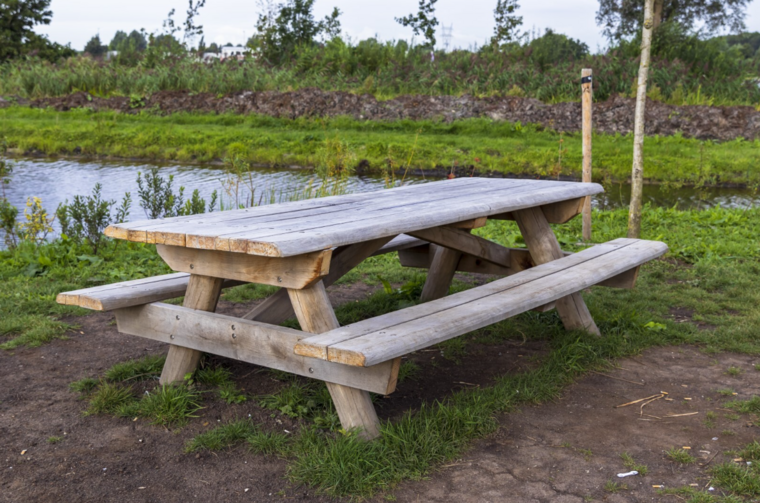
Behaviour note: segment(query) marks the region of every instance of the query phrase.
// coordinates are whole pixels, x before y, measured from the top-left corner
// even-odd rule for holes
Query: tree
[[[519,7],[517,0],[498,0],[497,5],[494,11],[495,21],[494,35],[491,39],[491,44],[495,46],[505,42],[509,42],[515,39],[517,34],[517,28],[522,25],[523,20],[522,16],[513,15]]]
[[[118,30],[115,34],[108,46],[109,50],[119,50],[119,47],[127,40],[128,36],[126,32]]]
[[[189,4],[188,10],[186,12],[186,19],[184,25],[184,41],[187,43],[191,42],[196,36],[203,36],[203,27],[199,24],[195,24],[195,20],[201,8],[205,6],[205,0],[197,0],[194,4],[193,0],[188,0]]]
[[[435,5],[438,0],[419,0],[419,7],[416,15],[410,14],[402,18],[395,18],[396,21],[403,26],[412,28],[415,35],[422,34],[431,48],[435,46],[436,40],[435,35],[436,27],[439,23],[435,15]]]
[[[95,35],[88,41],[84,48],[84,52],[89,54],[94,57],[101,57],[107,52],[108,48],[107,46],[103,45],[99,36],[100,35]]]
[[[339,9],[334,8],[331,14],[321,21],[316,21],[312,12],[314,0],[289,0],[284,3],[260,2],[259,6],[263,11],[259,16],[256,25],[257,32],[248,42],[249,46],[260,49],[265,58],[273,62],[279,62],[292,53],[297,46],[313,44],[317,35],[324,34],[328,38],[336,37],[340,32],[341,28],[339,17],[341,13]]]
[[[689,29],[700,23],[709,34],[722,29],[727,29],[733,32],[741,32],[744,28],[744,20],[746,13],[746,6],[752,0],[655,0],[653,11],[653,28],[656,29],[662,22],[677,22]],[[604,34],[611,39],[618,39],[635,34],[641,30],[641,22],[644,17],[644,0],[599,0],[599,9],[596,14],[597,24],[604,27]]]
[[[642,31],[641,53],[638,80],[635,113],[633,159],[632,172],[631,199],[630,205],[627,237],[636,239],[640,237],[641,229],[643,189],[643,155],[644,129],[647,83],[651,54],[652,37],[654,29],[654,10],[653,5],[656,0],[645,0],[644,20]]]
[[[35,42],[39,43],[40,39],[48,40],[33,32],[33,26],[50,24],[52,17],[52,12],[49,8],[50,0],[0,0],[0,61],[6,60],[20,56],[24,51],[25,46]]]
[[[217,44],[216,43],[212,43],[207,47],[206,52],[213,53],[218,53],[221,51]]]

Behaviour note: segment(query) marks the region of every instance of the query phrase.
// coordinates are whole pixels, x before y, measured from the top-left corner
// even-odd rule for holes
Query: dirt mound
[[[83,107],[98,110],[119,110],[126,113],[135,113],[142,109],[154,109],[163,113],[188,112],[258,114],[285,118],[349,116],[359,120],[435,119],[449,122],[457,119],[485,117],[501,121],[535,123],[563,132],[579,131],[581,123],[581,103],[564,103],[549,105],[534,99],[513,97],[434,96],[408,95],[381,102],[372,96],[307,88],[291,92],[256,92],[246,91],[219,97],[210,93],[192,93],[185,91],[163,91],[142,99],[121,97],[99,98],[82,92],[62,97],[38,99],[29,104],[33,107],[51,107],[60,111]],[[646,135],[671,135],[681,132],[685,137],[724,141],[742,137],[746,139],[760,139],[760,112],[751,107],[673,106],[654,101],[648,101],[646,117]],[[635,100],[618,96],[594,105],[594,124],[597,131],[608,134],[632,132]]]

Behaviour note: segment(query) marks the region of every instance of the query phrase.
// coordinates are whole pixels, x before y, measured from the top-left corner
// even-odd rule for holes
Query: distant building
[[[250,52],[250,48],[243,46],[222,46],[221,49],[221,54],[220,59],[225,60],[229,58],[243,59],[245,54]]]
[[[220,59],[220,55],[216,53],[212,52],[204,52],[201,57],[202,61],[206,62],[210,62],[214,60]]]

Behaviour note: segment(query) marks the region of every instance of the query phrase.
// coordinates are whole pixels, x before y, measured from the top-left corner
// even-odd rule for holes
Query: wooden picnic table
[[[566,328],[600,334],[579,292],[593,285],[632,288],[640,265],[663,254],[668,248],[660,242],[620,239],[573,254],[563,253],[549,223],[565,223],[579,213],[586,198],[604,191],[599,184],[509,179],[461,178],[385,190],[159,220],[137,221],[110,226],[105,233],[114,238],[156,244],[158,254],[178,273],[59,294],[58,302],[115,312],[119,331],[169,343],[169,352],[160,380],[163,384],[181,381],[196,369],[203,351],[326,381],[343,428],[361,428],[360,434],[371,439],[379,434],[379,422],[368,392],[387,394],[395,389],[401,356],[529,310],[557,309]],[[370,256],[397,251],[402,265],[429,269],[420,304],[341,328],[325,289]],[[222,288],[243,283],[255,283],[283,287],[240,319],[214,313]],[[528,249],[509,249],[470,233],[485,224],[488,218],[516,220]],[[504,278],[446,297],[455,271],[492,273]],[[278,326],[295,314],[301,331]],[[182,307],[158,301],[185,295]]]

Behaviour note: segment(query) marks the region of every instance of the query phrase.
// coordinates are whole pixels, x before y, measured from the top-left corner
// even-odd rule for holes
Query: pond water
[[[71,201],[75,195],[89,195],[96,183],[102,183],[103,199],[115,199],[119,203],[127,190],[132,193],[132,206],[129,220],[146,218],[143,208],[139,208],[136,181],[138,173],[145,173],[155,165],[136,162],[83,162],[68,160],[17,159],[11,162],[14,166],[10,184],[4,186],[6,198],[19,209],[21,218],[27,198],[33,196],[39,197],[48,212],[53,213],[56,207],[67,200]],[[644,201],[659,206],[676,206],[680,208],[702,208],[718,204],[727,207],[744,207],[760,203],[760,197],[745,189],[714,188],[698,191],[692,188],[666,189],[660,186],[644,186]],[[174,176],[174,187],[184,186],[186,200],[194,189],[198,189],[202,197],[207,199],[215,189],[220,193],[223,203],[227,206],[235,201],[224,191],[222,183],[228,177],[223,169],[211,166],[187,166],[172,164],[161,164],[160,173],[163,177]],[[256,200],[265,203],[270,191],[285,194],[306,187],[315,176],[311,170],[261,168],[251,173],[252,184],[257,190]],[[595,207],[610,208],[629,205],[630,187],[626,185],[612,185],[606,193],[595,198],[593,203]],[[347,192],[381,190],[385,185],[383,178],[370,176],[354,176],[349,180]],[[407,183],[424,183],[431,180],[418,177],[407,178]]]

